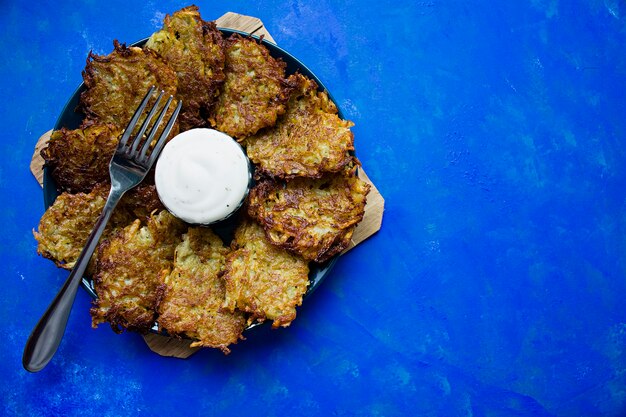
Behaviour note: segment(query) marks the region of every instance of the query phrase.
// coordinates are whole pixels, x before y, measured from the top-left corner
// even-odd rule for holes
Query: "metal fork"
[[[79,284],[98,242],[115,207],[125,192],[142,182],[156,160],[166,141],[180,110],[182,102],[178,100],[178,104],[149,155],[148,151],[160,124],[173,98],[170,96],[153,125],[141,148],[139,147],[150,122],[156,112],[164,92],[161,91],[155,103],[135,136],[131,140],[131,135],[155,90],[152,86],[133,116],[122,136],[109,165],[111,189],[103,210],[94,227],[68,278],[30,335],[25,347],[22,360],[24,368],[31,372],[36,372],[44,368],[52,358],[59,346],[64,333]]]

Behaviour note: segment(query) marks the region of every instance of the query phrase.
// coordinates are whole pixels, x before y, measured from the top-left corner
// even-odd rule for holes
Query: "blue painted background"
[[[108,54],[113,38],[133,43],[159,28],[162,17],[188,3],[147,1],[28,2],[0,0],[0,261],[4,269],[0,301],[0,414],[22,416],[74,415],[90,416],[178,415],[331,416],[626,416],[626,147],[626,4],[625,0],[433,1],[198,1],[203,17],[213,20],[229,10],[262,18],[277,43],[298,57],[324,81],[347,116],[354,121],[358,156],[387,201],[382,231],[342,258],[330,277],[303,306],[291,328],[274,332],[266,327],[253,332],[227,356],[206,349],[187,360],[167,359],[151,353],[137,334],[116,335],[106,328],[90,329],[89,296],[80,291],[62,346],[50,366],[36,375],[21,369],[21,354],[27,336],[67,274],[36,255],[32,231],[43,212],[42,192],[27,169],[36,139],[51,126],[78,83],[88,50]]]

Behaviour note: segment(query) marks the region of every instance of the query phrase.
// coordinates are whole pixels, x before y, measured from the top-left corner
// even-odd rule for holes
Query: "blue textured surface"
[[[229,10],[260,17],[278,43],[303,61],[326,83],[347,116],[353,120],[358,156],[387,201],[383,230],[340,260],[335,270],[301,309],[292,327],[274,332],[266,327],[252,333],[227,356],[206,349],[187,360],[163,358],[151,353],[137,334],[116,335],[107,328],[90,329],[88,296],[80,291],[62,346],[50,366],[36,375],[21,368],[21,356],[26,337],[67,274],[37,256],[32,231],[43,211],[41,191],[27,169],[35,142],[51,126],[78,83],[88,50],[109,53],[113,38],[132,43],[157,29],[163,16],[187,3],[147,1],[23,2],[0,0],[0,75],[1,159],[0,166],[0,260],[4,268],[0,305],[0,414],[24,416],[244,415],[433,416],[618,416],[626,414],[626,149],[622,146],[626,132],[626,4],[623,0],[443,1],[264,1],[197,2],[206,20],[216,18]]]

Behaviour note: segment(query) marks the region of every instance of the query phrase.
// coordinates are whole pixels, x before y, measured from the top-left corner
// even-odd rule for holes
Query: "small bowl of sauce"
[[[199,128],[183,132],[169,141],[161,152],[155,168],[155,182],[158,195],[165,207],[175,216],[188,223],[199,225],[207,225],[224,220],[233,214],[242,204],[248,193],[251,181],[251,165],[242,147],[228,135],[213,129]]]

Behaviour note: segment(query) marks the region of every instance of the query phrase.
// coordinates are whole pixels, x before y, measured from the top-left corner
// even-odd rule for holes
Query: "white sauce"
[[[162,151],[156,164],[155,177],[157,192],[164,205],[172,214],[186,222],[196,224],[209,224],[224,219],[238,208],[247,194],[250,178],[249,162],[241,146],[228,135],[212,129],[198,128],[183,132],[169,141]]]

